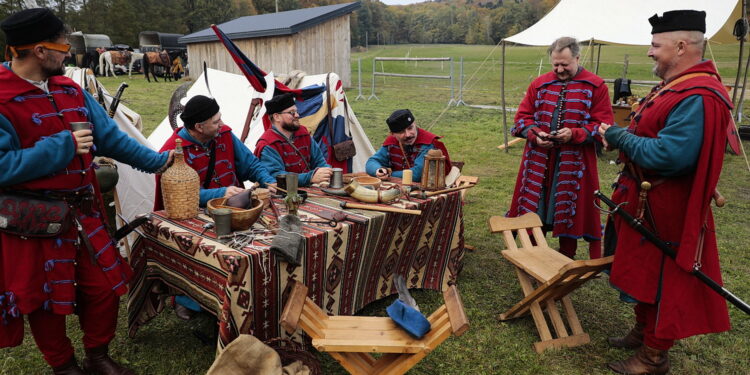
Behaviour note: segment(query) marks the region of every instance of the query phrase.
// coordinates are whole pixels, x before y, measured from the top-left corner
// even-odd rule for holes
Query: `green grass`
[[[449,339],[417,365],[409,374],[608,374],[604,363],[629,356],[630,352],[608,348],[606,337],[625,333],[633,322],[632,306],[619,302],[615,291],[608,286],[606,276],[588,284],[571,295],[580,319],[592,342],[578,348],[550,351],[538,356],[531,345],[539,339],[530,317],[499,323],[495,317],[520,299],[522,294],[512,268],[499,254],[501,239],[488,233],[487,218],[506,212],[511,197],[522,147],[514,145],[507,154],[497,149],[503,138],[500,111],[465,107],[444,107],[450,96],[447,82],[421,79],[378,78],[377,93],[381,101],[356,101],[357,59],[362,57],[363,95],[369,96],[371,57],[376,56],[464,57],[467,86],[463,99],[471,104],[500,105],[499,61],[501,48],[496,48],[483,69],[474,74],[494,46],[408,45],[372,49],[352,56],[353,87],[348,90],[349,100],[373,145],[378,146],[387,133],[384,120],[394,109],[407,107],[413,111],[420,125],[444,136],[453,159],[465,161],[464,174],[480,176],[480,184],[469,192],[465,213],[466,242],[478,249],[466,254],[458,285],[471,325],[470,329],[463,337]],[[214,347],[201,345],[190,332],[195,329],[207,332],[211,329],[211,319],[183,322],[166,312],[141,329],[133,340],[127,337],[124,306],[121,310],[118,335],[112,345],[115,358],[126,361],[142,374],[197,374],[206,372],[214,356]],[[750,259],[745,251],[750,239],[750,174],[743,158],[727,155],[719,188],[729,201],[725,207],[715,210],[724,281],[727,288],[746,300],[750,300]],[[670,353],[674,374],[747,374],[750,367],[750,317],[730,306],[732,330],[726,333],[693,337],[679,342]],[[542,73],[549,69],[543,48],[512,47],[507,49],[506,96],[507,106],[516,107],[543,58]],[[143,115],[146,133],[155,127],[165,115],[170,93],[178,84],[147,84],[141,75],[128,81],[131,86],[125,93],[126,104]],[[623,55],[630,54],[630,79],[653,80],[645,47],[606,47],[602,49],[601,75],[610,79],[621,75]],[[28,333],[23,346],[0,350],[0,374],[33,374],[49,372]],[[446,67],[436,63],[421,63],[386,62],[386,72],[425,74],[447,74]],[[713,46],[724,81],[733,81],[737,52],[735,46]],[[601,185],[606,191],[618,170],[610,163],[616,156],[610,152],[599,162]],[[426,312],[432,311],[442,302],[438,292],[416,291],[415,297]],[[326,374],[345,374],[344,370],[326,354],[319,354]],[[363,314],[382,315],[391,298],[368,305]],[[80,333],[75,319],[71,317],[70,332],[72,340],[80,347]],[[111,93],[126,78],[102,79]]]

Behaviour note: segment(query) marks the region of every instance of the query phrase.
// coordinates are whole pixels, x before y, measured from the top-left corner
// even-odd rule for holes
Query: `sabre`
[[[109,110],[108,114],[110,118],[114,118],[115,113],[116,115],[116,110],[121,100],[121,97],[123,93],[125,88],[129,87],[129,86],[126,82],[122,82],[118,88],[118,89],[115,96],[114,97]]]
[[[626,222],[630,226],[645,237],[648,241],[652,243],[665,254],[674,260],[676,257],[676,252],[665,242],[643,225],[642,221],[634,217],[622,209],[622,205],[617,205],[598,190],[595,190],[594,195],[610,208],[610,213],[621,216]],[[750,306],[745,302],[723,287],[698,269],[694,268],[690,273],[696,277],[714,291],[745,313],[750,315]]]

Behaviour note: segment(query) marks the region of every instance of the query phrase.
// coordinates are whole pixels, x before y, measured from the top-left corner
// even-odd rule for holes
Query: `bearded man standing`
[[[511,134],[527,139],[517,178],[510,209],[505,216],[514,217],[530,212],[538,214],[543,222],[543,231],[552,231],[553,236],[559,238],[560,252],[571,258],[575,256],[578,238],[582,238],[589,242],[589,255],[592,259],[601,257],[601,229],[600,212],[593,204],[593,192],[599,188],[595,144],[599,137],[595,131],[600,123],[613,123],[613,115],[607,87],[602,79],[579,66],[580,48],[575,38],[563,37],[553,42],[548,50],[554,70],[539,77],[531,83],[519,107]]]
[[[713,219],[710,205],[720,174],[730,118],[731,102],[712,61],[702,60],[705,28],[705,11],[678,10],[651,17],[653,40],[647,55],[655,61],[654,73],[663,80],[641,103],[628,129],[602,124],[598,131],[610,147],[621,149],[619,159],[625,166],[620,174],[612,199],[617,204],[629,202],[619,208],[644,221],[645,226],[670,245],[677,253],[676,261],[668,257],[619,217],[613,217],[616,234],[615,256],[610,278],[612,284],[637,301],[635,308],[636,325],[626,337],[609,339],[611,346],[638,350],[627,360],[610,363],[609,368],[620,374],[666,374],[669,370],[668,352],[676,340],[699,334],[727,331],[730,327],[726,301],[690,273],[698,269],[717,282],[722,283]],[[643,190],[644,182],[650,183],[650,190]]]
[[[254,153],[273,176],[287,172],[298,173],[298,186],[308,186],[330,180],[332,173],[331,167],[327,162],[318,144],[314,141],[306,128],[300,125],[298,113],[293,94],[285,93],[275,96],[265,104],[272,126],[263,133],[257,143]]]
[[[134,374],[112,360],[108,354],[108,345],[115,335],[120,294],[125,294],[132,271],[119,254],[106,228],[102,201],[94,172],[94,156],[107,156],[145,171],[156,172],[166,169],[170,153],[156,153],[121,132],[95,99],[70,79],[64,77],[64,60],[70,57],[67,30],[60,19],[47,9],[37,8],[20,11],[3,20],[0,26],[6,35],[7,51],[12,60],[0,65],[0,165],[4,166],[0,178],[0,319],[0,348],[21,345],[24,335],[23,315],[27,317],[35,343],[55,374],[84,374],[74,356],[74,349],[66,333],[66,315],[76,313],[79,317],[86,356],[82,366],[88,373],[107,374]],[[73,123],[90,123],[90,129],[74,130]]]

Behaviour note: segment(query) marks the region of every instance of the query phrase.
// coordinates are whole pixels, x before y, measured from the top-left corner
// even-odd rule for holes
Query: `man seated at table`
[[[257,181],[263,186],[275,184],[275,180],[261,163],[237,137],[232,134],[231,128],[222,122],[220,108],[215,99],[197,94],[188,101],[181,116],[185,127],[178,128],[162,147],[162,151],[175,149],[175,139],[181,139],[186,163],[197,171],[201,180],[200,199],[200,206],[205,206],[210,199],[224,197],[228,198],[243,191],[243,181]],[[163,209],[163,204],[160,185],[160,176],[157,176],[155,210]]]
[[[369,175],[381,178],[393,176],[401,179],[403,170],[412,169],[414,181],[421,181],[425,156],[430,149],[439,149],[445,157],[445,172],[448,176],[452,168],[447,149],[443,143],[439,141],[441,137],[418,127],[414,117],[408,109],[400,109],[393,112],[386,120],[390,133],[379,150],[369,158],[366,164],[366,171]]]
[[[305,127],[300,125],[299,118],[293,95],[289,93],[275,96],[265,103],[267,113],[272,125],[259,139],[256,145],[255,154],[272,176],[288,172],[298,173],[298,186],[308,186],[330,180],[332,170],[319,147]]]

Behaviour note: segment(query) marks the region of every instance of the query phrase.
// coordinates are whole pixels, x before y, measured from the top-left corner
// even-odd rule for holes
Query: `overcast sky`
[[[391,5],[404,5],[427,1],[425,0],[381,0],[384,4]]]

